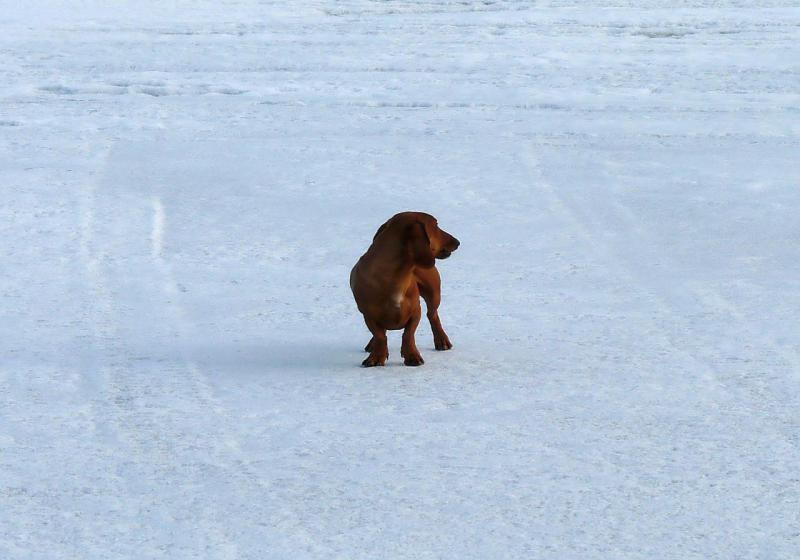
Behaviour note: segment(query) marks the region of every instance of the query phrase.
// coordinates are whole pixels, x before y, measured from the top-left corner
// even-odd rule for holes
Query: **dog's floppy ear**
[[[387,219],[387,222],[386,222],[380,226],[374,235],[373,240],[374,242],[380,234],[387,226],[389,222]]]
[[[436,238],[437,232],[436,233],[437,227],[434,219],[426,219],[418,222],[423,226],[426,235],[430,244],[431,239]]]
[[[430,246],[430,241],[425,227],[423,223],[419,221],[414,221],[406,227],[406,239],[412,259],[416,265],[425,268],[432,268],[435,264],[435,258]]]

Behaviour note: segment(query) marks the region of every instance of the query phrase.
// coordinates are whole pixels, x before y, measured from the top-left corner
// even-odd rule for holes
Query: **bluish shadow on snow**
[[[294,375],[312,375],[357,367],[363,358],[356,348],[340,342],[308,340],[310,341],[220,341],[216,343],[184,344],[176,348],[176,354],[186,361],[195,365],[206,373],[231,374],[243,373],[248,374],[290,372]]]

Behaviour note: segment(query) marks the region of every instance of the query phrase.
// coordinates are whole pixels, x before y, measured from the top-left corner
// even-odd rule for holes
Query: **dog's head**
[[[394,216],[376,231],[375,239],[386,229],[397,229],[401,233],[401,238],[407,246],[412,259],[416,265],[425,268],[433,267],[436,259],[446,259],[459,247],[460,242],[453,236],[439,227],[436,218],[428,214],[420,212],[404,212]]]

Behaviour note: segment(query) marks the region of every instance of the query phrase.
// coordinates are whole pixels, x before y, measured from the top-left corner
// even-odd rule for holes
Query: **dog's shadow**
[[[129,349],[131,360],[142,363],[170,364],[174,367],[195,366],[210,377],[243,375],[266,376],[281,376],[290,375],[296,377],[363,372],[361,365],[367,354],[359,344],[354,344],[354,340],[334,339],[284,340],[251,338],[246,340],[206,336],[193,339],[166,343],[162,340],[152,340],[148,343],[142,342]],[[398,366],[407,372],[408,368],[404,368],[398,347],[390,351],[390,358],[386,365],[387,369],[377,368],[384,372]],[[424,355],[434,358],[437,353],[423,343],[420,348]]]
[[[245,341],[226,341],[208,342],[203,344],[183,343],[176,349],[182,357],[204,371],[256,374],[290,372],[296,375],[326,373],[348,369],[360,365],[363,355],[357,347],[337,341]]]

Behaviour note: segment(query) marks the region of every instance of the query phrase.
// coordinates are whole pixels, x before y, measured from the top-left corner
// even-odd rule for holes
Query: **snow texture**
[[[800,5],[795,1],[472,0],[296,2],[4,2],[0,6],[0,469],[0,559],[285,559],[289,558],[789,559],[800,558]],[[435,353],[427,324],[417,332],[425,366],[404,368],[393,332],[387,368],[358,368],[369,336],[349,292],[348,272],[385,218],[404,209],[431,212],[463,245],[439,267],[443,277],[442,321],[456,348]]]

